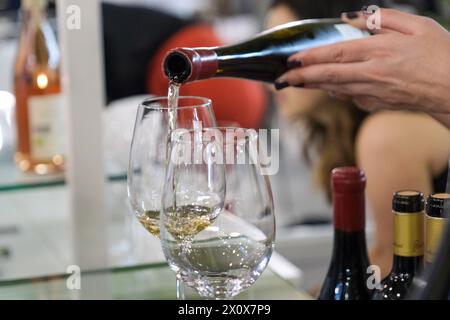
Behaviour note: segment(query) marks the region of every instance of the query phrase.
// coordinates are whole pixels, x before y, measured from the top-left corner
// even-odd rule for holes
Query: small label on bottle
[[[412,257],[417,256],[422,256],[424,253],[424,212],[410,213],[397,213],[396,211],[394,218],[394,254],[398,256]]]
[[[427,215],[425,220],[426,228],[426,234],[425,261],[430,263],[433,261],[435,254],[438,249],[443,232],[445,223],[445,219],[443,218],[431,217]]]
[[[366,32],[352,26],[348,24],[336,24],[335,26],[342,36],[344,40],[350,40],[363,38],[368,36],[369,34]]]
[[[40,160],[47,160],[56,155],[63,155],[65,150],[64,149],[64,110],[62,102],[62,97],[59,93],[54,95],[33,96],[28,99],[29,133],[30,131],[30,149],[32,158]]]

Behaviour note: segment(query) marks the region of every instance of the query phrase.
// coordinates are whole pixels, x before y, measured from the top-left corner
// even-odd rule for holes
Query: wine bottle
[[[346,167],[332,170],[333,206],[334,242],[331,261],[329,269],[319,295],[319,299],[324,300],[359,300],[370,299],[371,295],[371,291],[368,287],[367,282],[368,275],[367,271],[369,264],[367,252],[365,232],[365,195],[364,195],[366,180],[364,172],[356,168]]]
[[[365,37],[367,33],[353,27],[339,19],[315,19],[294,22],[282,25],[266,31],[247,41],[230,46],[202,48],[177,48],[170,51],[164,61],[164,71],[171,81],[182,83],[214,77],[235,77],[267,82],[273,82],[288,69],[287,58],[295,53],[306,49],[337,42]]]
[[[430,195],[427,200],[427,211],[425,223],[426,226],[425,259],[426,266],[428,266],[432,263],[442,237],[443,232],[445,224],[445,222],[448,218],[450,207],[450,194],[439,193],[439,194]]]
[[[394,194],[392,204],[392,208],[394,215],[394,253],[393,266],[391,272],[381,283],[381,288],[374,291],[373,300],[400,300],[405,299],[415,276],[422,270],[424,250],[424,198],[422,193],[417,191],[401,191]]]
[[[408,299],[415,300],[450,300],[450,251],[447,246],[450,242],[450,225],[449,221],[450,213],[450,194],[445,194],[444,193],[431,195],[427,199],[425,227],[426,236],[425,239],[425,269],[423,275],[415,279]]]
[[[442,239],[436,252],[434,261],[425,269],[424,275],[414,280],[411,293],[408,297],[409,300],[450,300],[450,251],[448,248],[448,243],[450,243],[450,225],[448,222],[445,227]]]
[[[64,164],[63,151],[64,142],[63,129],[63,122],[64,118],[61,93],[59,69],[60,56],[58,46],[55,37],[46,17],[47,0],[23,0],[22,5],[22,24],[15,66],[14,83],[14,88],[16,100],[17,142],[16,162],[19,168],[24,171],[44,174],[61,170]]]

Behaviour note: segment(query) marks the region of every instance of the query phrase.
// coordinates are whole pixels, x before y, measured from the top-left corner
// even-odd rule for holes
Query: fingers
[[[367,25],[368,29],[375,32],[379,30],[387,29],[395,31],[406,34],[413,34],[420,29],[421,25],[421,17],[416,15],[409,14],[395,9],[389,9],[381,8],[367,16]]]
[[[356,82],[362,82],[370,80],[366,72],[366,67],[364,63],[350,63],[346,64],[332,63],[330,64],[322,64],[293,69],[287,72],[276,81],[279,87],[282,84],[287,84],[291,86],[295,86],[307,84],[309,85],[313,84],[322,83],[333,85],[338,84],[342,84]]]
[[[289,57],[288,62],[301,61],[302,66],[325,63],[337,63],[348,62],[365,61],[374,47],[373,41],[369,38],[353,40],[315,48],[304,51],[301,51]]]
[[[419,30],[423,19],[419,16],[406,13],[398,10],[392,9],[379,8],[376,6],[369,6],[366,10],[359,12],[342,13],[341,19],[345,22],[357,28],[370,31],[373,34],[379,34],[393,32],[399,32],[405,34],[412,34]]]
[[[332,91],[328,91],[328,95],[332,98],[338,100],[346,102],[346,101],[350,101],[352,99],[351,96],[336,92]]]
[[[332,92],[337,95],[356,96],[375,96],[380,92],[375,92],[374,85],[370,83],[362,82],[354,82],[356,83],[338,84],[321,83],[313,84],[306,84],[304,88],[311,88],[320,89],[324,90],[328,92]]]
[[[377,34],[375,37],[346,41],[330,45],[323,46],[299,52],[289,57],[288,62],[301,61],[303,66],[324,63],[337,63],[362,61],[366,60],[370,53],[382,43],[384,39],[383,34],[387,33],[398,32],[406,34],[412,34],[417,32],[423,28],[423,17],[413,15],[392,9],[380,9],[366,18],[366,28]],[[355,25],[361,27],[364,19],[358,17],[355,20]]]
[[[359,29],[366,30],[367,28],[367,20],[362,11],[357,11],[359,12],[345,12],[341,14],[341,19],[345,22]]]

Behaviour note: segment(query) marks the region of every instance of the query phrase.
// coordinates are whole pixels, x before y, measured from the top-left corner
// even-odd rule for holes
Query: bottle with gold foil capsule
[[[414,278],[422,270],[424,251],[424,197],[422,193],[417,191],[401,191],[395,193],[393,197],[392,206],[394,217],[394,253],[393,266],[391,272],[381,283],[380,288],[375,290],[373,296],[373,300],[401,300],[405,298],[408,292]]]
[[[440,193],[438,194],[430,195],[427,200],[427,212],[425,222],[425,265],[427,266],[432,263],[439,246],[442,235],[446,222],[448,222],[450,207],[450,194]]]
[[[58,45],[52,29],[46,17],[47,0],[23,0],[21,11],[21,31],[16,58],[14,78],[14,88],[16,100],[17,143],[16,164],[23,171],[44,174],[62,170],[64,162],[63,154],[64,148],[64,117],[59,74],[60,56]]]

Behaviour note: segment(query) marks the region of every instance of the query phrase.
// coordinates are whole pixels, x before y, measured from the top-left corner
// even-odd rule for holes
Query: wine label
[[[31,96],[28,100],[29,134],[30,132],[30,148],[32,158],[40,160],[47,160],[56,155],[63,155],[65,150],[64,149],[64,110],[62,101],[62,97],[59,93],[54,95],[36,96]]]
[[[407,257],[420,256],[424,254],[424,212],[412,213],[401,213],[395,212],[394,219],[394,254],[398,256],[403,256]]]
[[[434,258],[435,254],[438,249],[443,232],[444,227],[446,219],[442,218],[432,217],[426,215],[426,221],[425,219],[426,228],[425,257],[425,262],[432,262]]]
[[[335,27],[339,32],[342,36],[344,40],[351,40],[363,38],[369,36],[368,32],[359,29],[352,26],[348,24],[336,24]]]

